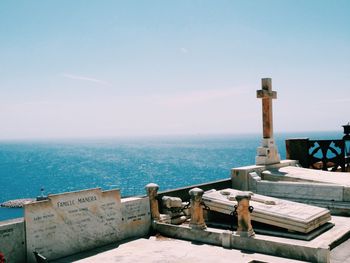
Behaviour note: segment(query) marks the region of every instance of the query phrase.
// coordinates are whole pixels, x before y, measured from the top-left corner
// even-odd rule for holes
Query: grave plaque
[[[123,223],[122,234],[123,240],[124,238],[137,237],[144,236],[148,234],[150,229],[151,223],[151,215],[149,201],[148,197],[132,197],[128,198],[122,198],[122,205],[121,209],[122,213],[122,219]]]
[[[36,262],[32,251],[36,251],[43,255],[49,260],[55,259],[104,245],[121,239],[123,235],[122,226],[121,202],[119,190],[102,191],[98,188],[74,192],[52,195],[48,195],[48,200],[31,203],[25,206],[26,242],[27,240],[27,256],[28,262]]]
[[[7,262],[12,262],[16,263],[25,262],[25,240],[24,225],[23,218],[19,218],[17,219],[13,219],[0,222],[0,260],[1,258]]]
[[[252,193],[250,204],[254,209],[251,215],[251,219],[254,221],[263,223],[287,229],[291,231],[295,231],[303,233],[308,233],[332,219],[329,210],[318,207],[270,197]],[[242,192],[234,189],[225,189],[218,191],[214,190],[206,191],[203,196],[203,200],[205,203],[211,210],[227,214],[234,212],[234,208],[237,203],[234,197]]]

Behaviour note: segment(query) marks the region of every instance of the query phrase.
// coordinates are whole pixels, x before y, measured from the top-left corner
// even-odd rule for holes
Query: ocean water
[[[40,141],[24,141],[0,142],[0,203],[8,200],[22,198],[33,198],[40,195],[40,189],[44,187],[44,193],[49,194],[72,191],[96,187],[100,187],[104,190],[115,188],[120,189],[122,196],[145,194],[144,186],[152,181],[160,186],[160,190],[164,190],[216,180],[230,178],[230,168],[254,164],[257,147],[260,143],[261,135],[256,135],[189,136],[111,139]],[[277,134],[275,139],[282,159],[285,159],[285,138],[308,137],[314,139],[325,139],[329,138],[338,139],[342,137],[342,132],[290,134]],[[23,216],[23,209],[5,208],[0,208],[0,220],[19,217]]]

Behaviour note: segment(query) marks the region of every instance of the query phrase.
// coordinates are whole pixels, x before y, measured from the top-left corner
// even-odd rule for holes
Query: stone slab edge
[[[233,168],[232,167],[231,172],[232,188],[241,190],[245,191],[249,190],[253,191],[255,190],[254,188],[249,181],[249,173],[255,172],[258,174],[267,169],[275,169],[288,166],[297,166],[298,162],[294,160],[283,160],[279,163],[270,165],[254,165],[241,167]]]
[[[329,246],[322,244],[319,246],[309,246],[305,243],[280,238],[268,237],[261,235],[257,235],[252,238],[241,237],[234,232],[226,230],[221,230],[212,228],[208,228],[205,230],[196,230],[184,225],[178,226],[155,222],[154,226],[157,231],[163,235],[171,237],[221,246],[226,248],[241,249],[259,253],[272,255],[280,257],[315,262],[329,262],[330,258],[330,251]]]

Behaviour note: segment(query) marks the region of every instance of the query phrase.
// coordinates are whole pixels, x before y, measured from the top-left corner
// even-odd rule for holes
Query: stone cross
[[[263,125],[263,137],[266,138],[273,138],[273,122],[272,103],[272,99],[276,99],[277,95],[276,91],[272,91],[272,83],[271,78],[263,78],[262,81],[262,88],[261,90],[257,90],[257,98],[261,98],[262,99],[262,103]]]
[[[272,103],[272,99],[277,98],[277,93],[272,90],[271,78],[262,78],[262,89],[257,91],[257,98],[262,98],[262,105],[263,127],[263,136],[262,145],[257,148],[256,165],[264,165],[275,164],[280,162],[280,157],[276,146],[274,142],[273,133],[273,122]]]

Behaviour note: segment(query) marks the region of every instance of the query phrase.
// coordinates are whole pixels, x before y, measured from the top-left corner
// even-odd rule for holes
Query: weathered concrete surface
[[[230,235],[227,235],[228,231],[217,229],[209,228],[206,230],[192,230],[186,226],[175,226],[158,223],[156,225],[156,229],[163,235],[172,237],[215,245],[247,250],[257,253],[261,253],[268,254],[285,258],[289,258],[314,262],[330,262],[330,250],[338,245],[350,236],[350,226],[348,218],[340,217],[332,217],[332,223],[336,225],[331,229],[320,235],[311,241],[297,240],[286,238],[262,235],[258,234],[253,237],[249,238],[240,237],[234,233]],[[228,236],[230,236],[230,241],[226,240]]]
[[[88,255],[82,254],[67,258],[55,261],[54,263],[72,262],[81,263],[94,263],[96,262],[111,263],[119,262],[124,263],[133,263],[137,262],[148,263],[193,263],[197,262],[206,263],[218,262],[223,263],[245,263],[257,261],[259,262],[280,263],[296,263],[301,261],[287,259],[266,255],[225,248],[221,247],[187,241],[168,238],[160,236],[156,237],[153,236],[148,239],[140,239],[121,244],[117,247],[106,251],[100,250],[96,250]]]
[[[0,253],[4,256],[7,263],[21,263],[25,261],[25,239],[24,222],[23,218],[16,219],[10,220],[0,222]]]
[[[338,247],[334,248],[331,252],[331,263],[350,263],[350,239],[345,242],[341,244]]]
[[[325,263],[329,262],[330,251],[327,245],[323,243],[315,243],[276,237],[267,236],[258,234],[253,237],[241,237],[233,232],[229,233],[231,231],[209,228],[203,231],[198,230],[194,231],[185,226],[174,226],[157,223],[156,229],[163,235],[180,239],[188,240],[196,242],[200,242],[213,245],[222,246],[226,248],[230,248],[248,250],[254,253],[261,253],[268,254],[280,257],[314,262]]]

